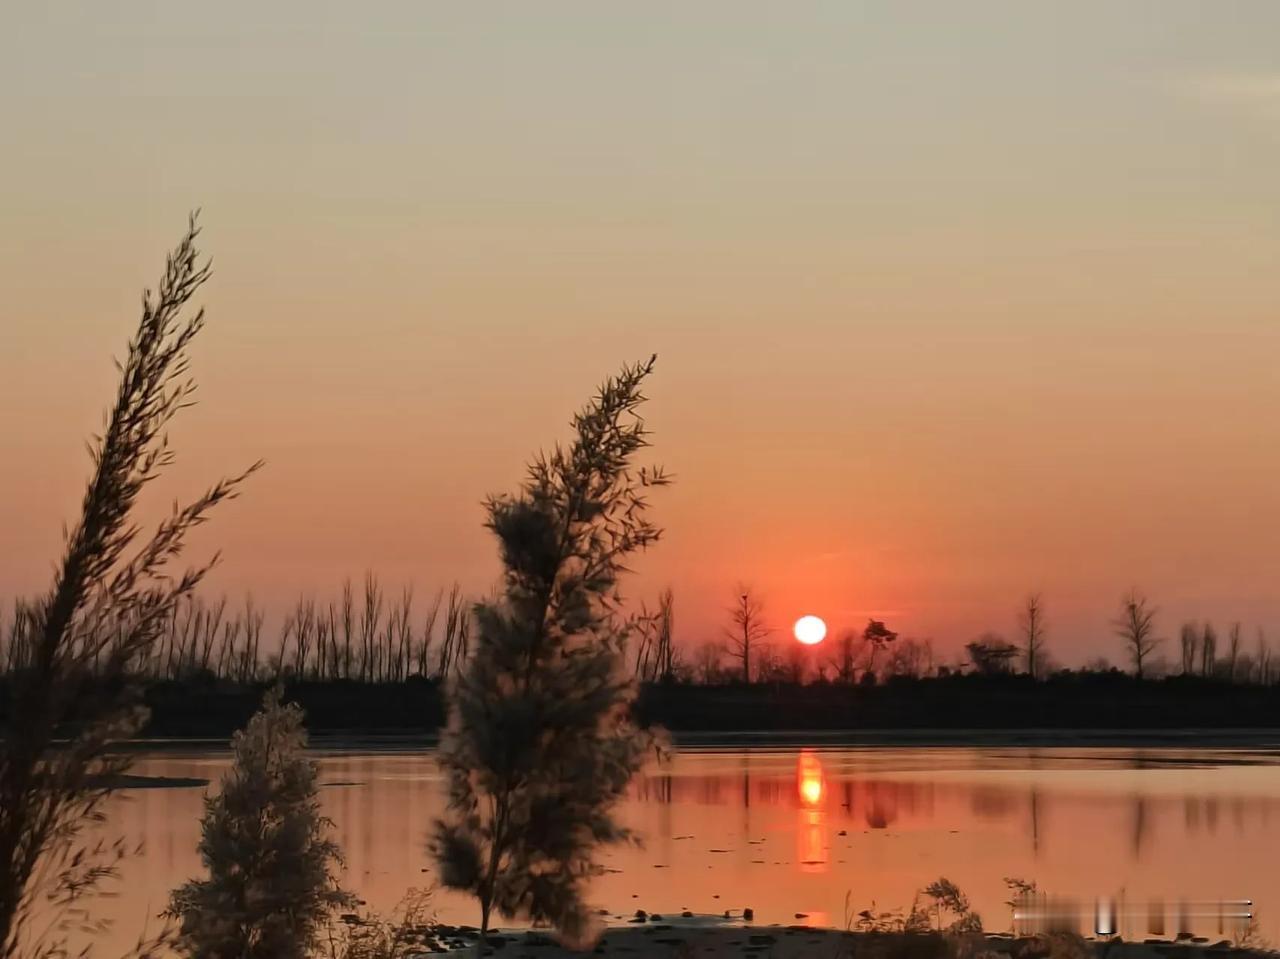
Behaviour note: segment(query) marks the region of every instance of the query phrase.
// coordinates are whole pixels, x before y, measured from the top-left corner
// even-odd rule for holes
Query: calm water
[[[1034,878],[1045,891],[1087,899],[1120,893],[1130,902],[1252,898],[1258,906],[1262,933],[1280,941],[1280,752],[1265,750],[1042,748],[786,748],[683,749],[667,767],[649,769],[634,784],[622,816],[646,836],[645,848],[612,850],[602,859],[609,870],[594,886],[594,902],[616,914],[754,908],[757,922],[793,922],[796,913],[807,913],[810,922],[845,925],[846,896],[853,909],[907,907],[915,890],[943,874],[967,892],[991,929],[1006,929],[1011,919],[1002,876]],[[323,803],[347,857],[346,883],[375,907],[392,908],[409,887],[431,885],[432,877],[422,840],[441,805],[442,781],[429,753],[320,753]],[[197,843],[203,790],[198,788],[130,789],[114,810],[117,831],[145,842],[145,852],[128,865],[118,898],[104,905],[117,919],[116,937],[131,940],[176,884],[198,872]],[[227,755],[174,750],[147,754],[134,770],[143,775],[218,779],[228,763]],[[475,923],[477,910],[467,901],[440,894],[435,901],[441,919]],[[1216,923],[1204,919],[1197,930],[1216,937]]]

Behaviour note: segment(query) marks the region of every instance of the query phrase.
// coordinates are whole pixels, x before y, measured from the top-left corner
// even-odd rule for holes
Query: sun
[[[807,645],[815,645],[821,642],[825,638],[827,631],[826,623],[819,617],[812,615],[805,615],[796,621],[793,628],[796,639],[801,643]]]

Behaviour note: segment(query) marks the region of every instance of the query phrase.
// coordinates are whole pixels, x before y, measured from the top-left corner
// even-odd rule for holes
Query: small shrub
[[[233,739],[234,765],[223,780],[220,794],[206,798],[199,851],[210,877],[191,881],[174,891],[166,915],[180,920],[179,948],[196,959],[304,959],[318,945],[319,933],[337,908],[353,906],[355,899],[339,887],[334,872],[342,863],[338,846],[326,836],[331,823],[319,813],[316,785],[317,765],[305,757],[306,736],[300,707],[282,704],[278,688],[268,693],[261,709]]]
[[[954,883],[943,876],[920,891],[931,902],[931,906],[925,906],[925,915],[931,910],[935,930],[949,934],[960,934],[977,933],[982,931],[982,921],[980,916],[972,910],[967,897]],[[919,915],[919,910],[913,905],[912,916]],[[947,925],[943,924],[944,917],[951,919]]]
[[[411,889],[391,916],[386,918],[377,915],[357,916],[344,916],[340,922],[330,922],[327,956],[331,959],[414,959],[439,948],[429,890]]]

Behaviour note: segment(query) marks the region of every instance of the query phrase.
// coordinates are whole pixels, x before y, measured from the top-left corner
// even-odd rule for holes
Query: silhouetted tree
[[[1246,651],[1241,651],[1237,659],[1236,672],[1233,682],[1238,683],[1248,683],[1256,681],[1256,665],[1253,655]]]
[[[1045,644],[1045,623],[1043,603],[1040,593],[1032,593],[1025,600],[1019,616],[1019,623],[1023,639],[1022,652],[1027,672],[1035,679],[1040,675],[1042,668],[1042,651]]]
[[[787,664],[773,643],[761,643],[754,654],[756,664],[755,669],[756,680],[763,683],[783,683],[788,681],[790,672]]]
[[[57,945],[22,939],[38,884],[46,879],[46,905],[56,909],[78,908],[100,878],[112,874],[115,862],[92,855],[100,846],[77,848],[84,826],[104,819],[104,799],[131,763],[131,754],[112,747],[140,731],[146,715],[131,677],[156,655],[158,638],[214,562],[175,574],[169,563],[181,553],[188,532],[205,521],[213,507],[233,496],[245,475],[220,481],[188,506],[176,506],[149,537],[142,537],[134,513],[137,497],[173,462],[166,429],[178,411],[191,403],[195,384],[187,378],[189,345],[205,324],[203,310],[184,318],[187,304],[211,274],[195,248],[199,230],[193,215],[186,233],[168,259],[156,293],[144,293],[139,325],[121,365],[118,392],[103,429],[91,445],[93,472],[84,494],[79,517],[67,533],[50,592],[27,606],[18,641],[23,656],[11,682],[6,721],[0,741],[0,957],[58,949]]]
[[[606,381],[593,401],[573,419],[573,443],[534,460],[519,493],[488,499],[488,526],[497,536],[505,572],[502,598],[476,605],[477,646],[451,691],[450,721],[438,754],[448,780],[448,810],[436,823],[431,844],[445,886],[470,893],[480,900],[482,938],[493,914],[550,923],[572,942],[583,943],[591,933],[591,918],[583,899],[586,881],[599,871],[592,858],[597,845],[631,839],[631,833],[611,813],[653,740],[633,727],[629,710],[635,688],[621,673],[630,624],[619,619],[618,580],[631,556],[657,540],[661,531],[647,517],[647,489],[668,482],[661,470],[635,469],[634,457],[650,443],[638,410],[644,399],[640,388],[655,364],[652,359]]]
[[[786,681],[795,684],[800,684],[804,682],[808,668],[810,647],[796,641],[787,645],[785,667]]]
[[[863,632],[863,639],[869,649],[868,663],[866,669],[866,674],[875,675],[874,664],[877,653],[886,648],[898,638],[898,634],[887,628],[883,622],[869,619],[868,624]]]
[[[1157,610],[1149,604],[1147,598],[1136,590],[1132,590],[1122,599],[1120,616],[1113,623],[1117,634],[1125,643],[1126,651],[1133,665],[1136,677],[1142,679],[1147,658],[1161,641],[1154,636],[1154,620]]]
[[[640,646],[637,652],[637,675],[643,681],[672,681],[675,670],[675,652],[673,642],[674,616],[673,608],[674,604],[673,591],[669,587],[660,593],[657,612],[650,614],[647,609],[642,608],[639,626]]]
[[[694,657],[693,668],[698,681],[705,685],[716,683],[722,679],[721,664],[724,652],[723,646],[713,642],[705,642],[698,647]]]
[[[166,914],[180,921],[179,949],[195,959],[305,959],[318,944],[318,934],[335,909],[353,907],[356,899],[339,887],[335,873],[341,865],[340,849],[327,835],[332,823],[320,814],[317,793],[317,765],[305,756],[307,739],[299,706],[282,704],[278,686],[267,694],[262,707],[232,739],[233,767],[223,778],[219,794],[206,798],[199,851],[209,878],[191,880],[173,892]]]
[[[762,601],[752,593],[750,587],[740,586],[738,598],[731,610],[731,626],[726,631],[730,654],[741,662],[743,682],[750,683],[752,678],[751,663],[753,650],[772,633],[772,628],[764,622]]]
[[[444,634],[440,650],[438,666],[438,675],[441,680],[448,680],[461,669],[467,660],[472,616],[459,585],[455,584],[448,595],[444,625]]]
[[[1217,634],[1211,623],[1206,622],[1204,626],[1201,641],[1201,675],[1207,677],[1212,675],[1216,667]]]
[[[1257,675],[1257,681],[1262,684],[1271,684],[1273,676],[1272,654],[1263,629],[1259,627],[1257,633],[1257,651],[1255,657],[1255,667]]]
[[[903,638],[893,644],[885,669],[886,675],[920,678],[933,673],[933,654],[931,641],[927,640],[919,641],[908,638]]]
[[[1182,625],[1180,632],[1181,673],[1188,676],[1194,672],[1200,639],[1199,628],[1195,622],[1187,622]]]
[[[1229,681],[1234,683],[1237,678],[1237,669],[1241,652],[1241,637],[1242,627],[1239,622],[1234,622],[1230,628],[1228,636],[1228,658],[1227,673]]]
[[[995,634],[988,633],[965,645],[966,651],[976,671],[985,675],[992,675],[1010,672],[1014,661],[1020,653],[1019,648]]]
[[[836,672],[836,681],[843,683],[853,683],[855,678],[857,654],[860,640],[859,634],[852,630],[845,630],[841,634],[836,646],[836,657],[830,661]]]

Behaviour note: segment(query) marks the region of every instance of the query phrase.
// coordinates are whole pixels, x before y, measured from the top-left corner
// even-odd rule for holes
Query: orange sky
[[[776,624],[815,611],[837,628],[875,616],[951,651],[983,629],[1012,630],[1014,607],[1029,588],[1045,592],[1055,656],[1070,662],[1118,651],[1106,624],[1121,593],[1136,583],[1159,603],[1166,635],[1186,616],[1280,629],[1280,427],[1276,426],[1280,228],[1275,217],[1280,146],[1280,9],[1269,3],[1020,4],[1012,0],[930,10],[895,4],[648,4],[628,10],[582,2],[480,7],[462,3],[192,8],[159,4],[11,12],[0,35],[0,95],[6,175],[0,185],[0,530],[0,595],[41,587],[88,468],[80,441],[97,426],[138,301],[192,206],[201,205],[216,274],[204,298],[211,320],[194,353],[202,400],[174,432],[182,459],[162,499],[263,456],[269,466],[197,543],[226,553],[212,588],[281,605],[303,590],[326,596],[368,568],[427,592],[456,580],[478,593],[494,582],[496,551],[482,527],[481,496],[513,486],[533,449],[561,437],[568,414],[620,363],[659,352],[650,411],[658,457],[679,479],[658,502],[669,540],[643,563],[633,596],[675,587],[680,637],[694,643],[715,633],[738,579],[757,585]]]

